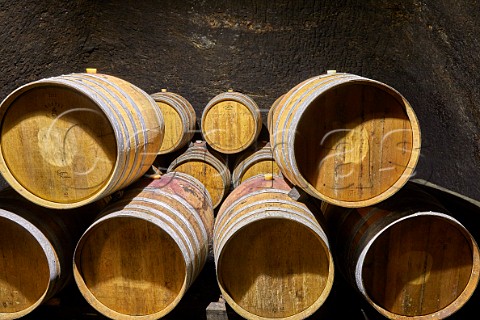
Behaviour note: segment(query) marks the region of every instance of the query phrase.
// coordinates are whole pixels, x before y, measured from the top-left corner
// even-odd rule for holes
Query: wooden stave
[[[273,125],[273,115],[280,102],[283,98],[286,95],[284,94],[277,98],[271,106],[268,112],[267,117],[267,126],[269,133],[272,133]]]
[[[209,245],[212,236],[214,219],[211,199],[201,183],[193,177],[183,173],[171,172],[156,180],[142,179],[127,189],[120,200],[105,208],[80,238],[75,249],[73,271],[75,281],[82,295],[91,306],[106,316],[116,319],[129,319],[152,320],[162,317],[174,309],[193,282],[197,277],[205,264],[208,255]],[[150,222],[170,235],[178,246],[185,249],[181,251],[185,260],[186,272],[182,288],[173,302],[167,307],[156,313],[145,315],[131,315],[120,313],[103,305],[90,291],[82,276],[79,257],[86,238],[90,232],[94,232],[96,227],[106,221],[124,217],[133,217]],[[152,206],[141,206],[146,204],[145,199],[149,199]],[[185,191],[180,195],[179,189],[187,188],[191,191]],[[193,224],[188,217],[193,217]],[[200,234],[202,238],[195,238]],[[203,203],[199,207],[198,202]],[[190,245],[194,242],[198,245]],[[150,199],[148,194],[153,195]],[[173,207],[175,203],[177,207]]]
[[[117,114],[124,131],[130,131],[130,134],[121,134],[124,138],[123,146],[127,150],[136,150],[139,146],[143,146],[143,150],[134,153],[133,160],[129,160],[129,154],[126,155],[126,164],[123,170],[118,173],[119,179],[115,179],[117,184],[111,186],[111,190],[118,190],[127,186],[130,182],[135,180],[142,176],[144,168],[151,160],[147,161],[146,156],[152,158],[152,153],[153,149],[146,148],[153,139],[149,139],[147,135],[151,127],[146,124],[148,117],[143,117],[140,109],[142,102],[137,105],[136,101],[143,98],[148,101],[150,97],[141,92],[138,88],[121,79],[114,79],[114,82],[109,81],[111,76],[98,75],[88,74],[80,76],[75,74],[64,76],[66,79],[71,77],[73,81],[90,82],[88,88],[92,89],[95,84],[95,94],[102,96],[106,96],[100,92],[108,93],[115,99],[111,92],[118,92],[116,99],[121,99],[129,104],[133,110],[130,110],[127,105],[123,103],[119,103],[128,118],[129,122],[124,123],[121,121],[126,119],[119,114]],[[132,94],[127,93],[122,86],[132,89]],[[153,108],[155,114],[163,119],[162,115]],[[115,105],[111,105],[111,111],[117,112]],[[141,133],[143,140],[136,136],[136,133]],[[128,172],[130,167],[137,168],[136,171],[132,171]],[[106,104],[113,99],[106,99]],[[137,99],[133,99],[133,94],[137,96]],[[138,153],[141,153],[141,158],[138,158]],[[112,122],[114,126],[118,122]],[[137,127],[137,121],[140,126],[140,128]],[[115,84],[119,81],[119,85]]]
[[[363,208],[346,208],[337,206],[324,202],[322,207],[332,238],[332,246],[335,250],[339,269],[348,281],[376,311],[388,319],[403,320],[413,320],[442,319],[448,317],[460,309],[469,299],[476,289],[480,276],[480,250],[474,238],[463,224],[449,213],[438,201],[429,194],[419,188],[408,184],[402,190],[382,203]],[[362,276],[363,266],[366,256],[376,240],[387,230],[403,222],[420,217],[426,217],[432,219],[438,219],[448,223],[463,235],[471,247],[472,255],[472,269],[470,277],[465,287],[455,300],[443,308],[431,313],[411,316],[396,313],[377,303],[368,294]]]
[[[282,177],[278,176],[267,178],[262,174],[248,179],[241,184],[227,197],[220,208],[215,221],[213,240],[213,246],[216,269],[217,279],[223,297],[230,306],[240,315],[248,319],[261,320],[269,320],[274,318],[260,316],[243,308],[234,300],[223,286],[219,277],[219,264],[225,247],[236,231],[241,230],[251,224],[266,218],[290,219],[300,224],[315,234],[328,256],[329,273],[326,285],[322,293],[312,305],[301,312],[285,317],[277,317],[273,319],[293,320],[306,318],[318,310],[325,301],[332,287],[334,274],[333,258],[330,251],[328,239],[323,227],[312,212],[302,203],[292,200],[288,194],[290,187]],[[269,207],[277,205],[277,209],[286,210],[278,215],[269,213],[267,218],[262,215],[264,209],[260,208],[267,202]],[[245,205],[248,199],[253,199],[253,204]],[[239,212],[240,219],[235,221]]]
[[[183,133],[181,139],[169,149],[164,150],[163,151],[161,147],[158,154],[164,154],[171,153],[180,149],[186,145],[192,139],[195,132],[196,124],[196,116],[195,111],[189,101],[182,96],[178,94],[171,92],[165,92],[161,91],[163,92],[158,92],[151,95],[153,99],[157,102],[162,102],[167,104],[171,106],[178,114],[182,120],[183,128]]]
[[[123,99],[128,102],[133,110],[129,109],[128,105],[119,104],[126,114],[130,122],[122,123],[124,122],[111,121],[113,127],[119,122],[122,126],[122,130],[118,129],[118,135],[117,144],[123,136],[122,146],[125,150],[137,150],[136,152],[132,151],[134,160],[130,160],[130,154],[126,154],[125,160],[126,164],[122,166],[122,170],[115,171],[118,177],[110,188],[106,190],[107,194],[124,188],[134,181],[141,177],[148,169],[155,158],[155,147],[151,147],[156,143],[162,143],[153,138],[149,138],[148,134],[152,133],[152,128],[154,131],[158,122],[160,132],[164,132],[164,126],[162,114],[155,107],[155,103],[152,98],[137,87],[119,78],[106,75],[94,74],[73,74],[60,77],[65,80],[72,79],[71,85],[80,82],[88,81],[92,85],[96,86],[94,92],[97,96],[105,96],[100,93],[103,91],[111,95],[113,99],[106,99],[107,104],[115,99]],[[155,116],[158,120],[153,125],[147,125],[147,122],[153,119],[147,116],[143,117],[140,107],[149,105],[150,116]],[[109,110],[120,120],[126,120],[118,113],[116,105],[111,105]],[[136,133],[141,133],[144,137],[142,141],[136,137]],[[137,105],[136,101],[141,99],[145,100]],[[131,89],[132,93],[126,92],[124,88]],[[87,89],[93,90],[93,87],[87,85]],[[142,153],[142,158],[138,158],[138,153]],[[139,146],[142,146],[143,150],[138,150]],[[132,166],[136,171],[129,170]],[[137,99],[132,99],[134,94]],[[140,128],[137,127],[137,121],[140,126]],[[128,135],[124,133],[129,131]],[[120,152],[124,152],[123,148]]]
[[[117,77],[101,74],[74,73],[51,78],[47,78],[28,83],[18,88],[5,98],[0,105],[0,120],[4,117],[11,103],[22,94],[38,87],[47,86],[53,86],[70,89],[88,98],[105,114],[114,132],[117,146],[117,158],[111,175],[103,187],[91,196],[85,199],[69,203],[61,203],[41,198],[27,190],[15,178],[9,170],[2,153],[0,153],[0,170],[5,179],[16,191],[29,200],[44,207],[55,209],[67,209],[79,207],[103,198],[126,186],[142,176],[149,168],[155,159],[155,146],[162,143],[164,128],[163,117],[156,108],[154,100],[139,88]],[[122,86],[131,91],[131,95],[144,100],[140,100],[143,109],[147,109],[148,114],[144,117],[139,118],[139,124],[146,130],[137,130],[136,123],[117,121],[124,120],[119,112],[115,101],[125,100],[133,103],[132,108],[138,112],[131,112],[130,120],[134,117],[141,116],[141,112],[132,97],[124,91]],[[144,136],[144,143],[140,145],[143,149],[141,161],[137,156],[135,150],[142,151],[139,146],[135,145],[131,148],[130,139],[136,139],[136,132],[141,132]],[[120,103],[121,109],[126,110],[129,108]],[[129,149],[134,157],[124,151]],[[116,91],[109,91],[105,87],[110,87]],[[116,127],[117,122],[121,124],[121,128]],[[85,82],[89,82],[91,86],[86,85]],[[130,130],[126,125],[130,123]]]
[[[300,83],[284,94],[274,109],[271,118],[270,141],[274,157],[282,171],[282,174],[291,182],[299,186],[303,189],[308,187],[306,181],[302,181],[302,177],[298,177],[289,170],[285,170],[284,168],[288,168],[284,159],[282,150],[278,149],[283,147],[283,130],[290,130],[290,123],[287,123],[284,128],[280,126],[279,120],[281,119],[281,113],[287,111],[287,106],[293,103],[292,101],[294,93],[298,92],[304,88],[302,87],[310,87],[317,79],[322,80],[322,76],[317,76],[319,77],[310,78]],[[294,110],[289,111],[287,116],[291,117],[294,112]],[[297,168],[295,173],[299,173]],[[329,77],[328,75],[323,77],[325,78]],[[326,81],[332,79],[323,79]],[[277,138],[280,133],[281,137]]]
[[[274,109],[271,116],[270,140],[274,157],[284,176],[295,185],[300,187],[311,196],[338,206],[353,208],[369,206],[382,201],[391,196],[405,184],[413,173],[420,155],[420,139],[421,133],[417,118],[409,102],[395,89],[378,81],[347,73],[335,73],[333,74],[325,74],[304,80],[281,97]],[[391,94],[393,98],[403,105],[413,130],[413,144],[410,158],[405,170],[396,183],[382,193],[367,200],[353,201],[344,201],[329,197],[316,190],[314,186],[310,184],[302,174],[296,161],[293,148],[295,136],[302,113],[308,108],[309,104],[322,94],[332,88],[348,83],[366,83],[371,86],[375,86]]]
[[[215,150],[221,153],[228,154],[235,154],[240,152],[246,149],[254,143],[257,139],[259,135],[262,128],[262,121],[260,109],[256,103],[252,98],[245,94],[238,92],[232,92],[228,91],[220,94],[211,99],[207,104],[202,113],[201,122],[201,129],[202,135],[206,142]],[[208,112],[212,107],[221,102],[230,100],[242,103],[250,112],[252,114],[253,120],[256,125],[256,130],[250,140],[244,145],[231,150],[232,149],[226,149],[213,143],[208,137],[208,135],[205,131],[204,126],[205,118]]]

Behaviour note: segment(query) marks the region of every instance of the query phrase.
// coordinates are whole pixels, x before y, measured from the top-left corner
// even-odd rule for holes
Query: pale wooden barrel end
[[[234,91],[220,94],[211,99],[203,111],[201,121],[201,128],[202,134],[207,143],[216,151],[226,154],[236,154],[246,149],[254,143],[258,137],[260,133],[262,125],[260,110],[254,100],[247,95]]]
[[[380,313],[389,318],[402,317],[421,320],[426,319],[443,319],[458,311],[468,300],[475,290],[478,283],[480,267],[479,250],[475,241],[468,231],[458,222],[443,214],[429,212],[419,214],[391,225],[377,237],[357,263],[358,282],[367,299]]]
[[[28,200],[48,208],[63,209],[79,207],[102,198],[126,186],[141,176],[155,160],[156,153],[162,142],[164,130],[163,119],[152,98],[134,85],[116,77],[92,73],[81,73],[43,79],[25,85],[12,92],[0,105],[1,128],[0,169],[7,182]]]
[[[187,174],[199,180],[205,187],[211,197],[214,208],[218,207],[229,192],[231,183],[231,174],[223,159],[211,152],[209,152],[204,141],[196,141],[182,154],[173,161],[167,170],[167,172],[178,172]]]
[[[422,320],[447,318],[461,308],[473,294],[478,284],[480,271],[479,249],[477,243],[468,230],[433,197],[418,187],[409,184],[396,194],[382,203],[368,207],[352,209],[332,205],[324,202],[322,207],[333,241],[337,244],[336,259],[339,268],[350,282],[379,313],[390,319],[411,319]]]
[[[274,159],[269,142],[267,144],[250,155],[246,154],[245,156],[238,159],[232,172],[232,186],[235,188],[248,179],[254,176],[261,174],[268,174],[273,176],[277,176],[281,174],[279,168]]]
[[[106,316],[116,318],[126,315],[142,316],[146,319],[156,319],[168,313],[179,301],[186,289],[187,285],[186,265],[181,250],[172,238],[159,227],[147,221],[133,217],[119,217],[107,220],[97,225],[83,237],[75,255],[75,279],[80,290],[89,303]]]
[[[334,266],[326,235],[315,217],[306,206],[289,198],[288,193],[290,187],[281,177],[258,175],[245,181],[230,194],[222,205],[217,215],[214,233],[214,252],[218,283],[224,298],[231,307],[244,318],[253,319],[304,319],[312,314],[322,306],[329,294],[332,287],[334,275]]]
[[[408,180],[414,171],[420,154],[420,130],[417,118],[410,104],[398,91],[380,82],[350,74],[329,72],[331,73],[308,79],[291,89],[281,100],[270,120],[272,125],[270,136],[275,159],[285,177],[314,197],[339,206],[356,208],[371,205],[387,199],[399,190]]]
[[[0,256],[0,302],[0,319],[16,319],[25,315],[32,311],[42,303],[50,287],[50,269],[46,254],[40,243],[31,232],[26,229],[27,226],[22,224],[10,215],[7,217],[0,213]]]
[[[172,172],[164,175],[159,179],[142,179],[125,190],[123,197],[106,208],[83,235],[77,245],[74,256],[74,278],[81,293],[92,307],[108,317],[116,319],[138,319],[153,320],[165,316],[176,306],[204,266],[208,253],[208,245],[211,238],[214,217],[212,203],[200,182],[192,177],[181,173]]]
[[[165,124],[165,132],[161,147],[160,148],[157,154],[168,154],[178,150],[185,146],[192,138],[195,132],[196,124],[196,116],[195,111],[189,101],[181,95],[162,89],[161,92],[155,93],[151,95],[163,115]]]

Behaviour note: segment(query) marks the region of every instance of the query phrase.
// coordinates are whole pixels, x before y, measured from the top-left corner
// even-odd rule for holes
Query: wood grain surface
[[[220,208],[216,220],[214,234],[214,251],[218,282],[224,298],[237,313],[248,319],[303,319],[316,311],[325,301],[332,287],[334,274],[333,262],[325,233],[315,217],[304,204],[293,201],[288,195],[289,186],[278,176],[268,180],[261,176],[256,176],[246,181],[232,191]]]
[[[271,143],[274,156],[285,177],[311,195],[334,204],[346,207],[360,207],[379,202],[389,197],[404,185],[414,171],[420,152],[420,131],[417,119],[410,105],[397,91],[379,82],[348,74],[329,74],[308,79],[291,89],[278,104],[272,117]]]
[[[480,266],[479,249],[471,233],[434,198],[420,189],[408,185],[397,194],[386,201],[374,206],[364,208],[348,209],[325,204],[324,209],[335,247],[338,266],[354,286],[379,313],[390,319],[443,319],[450,316],[461,308],[473,294],[478,283]]]
[[[213,153],[208,150],[204,141],[196,141],[182,154],[172,161],[167,170],[167,172],[181,172],[192,176],[199,180],[205,187],[212,199],[214,208],[219,206],[230,190],[231,178],[231,174],[226,164],[221,157]]]
[[[78,243],[75,253],[74,266],[74,277],[80,292],[93,307],[106,316],[117,319],[131,319],[140,317],[144,319],[157,319],[167,314],[176,306],[202,269],[207,257],[213,226],[213,212],[212,203],[202,184],[192,177],[181,173],[173,172],[164,175],[158,180],[143,179],[128,189],[120,200],[107,207],[84,234]]]
[[[154,102],[147,94],[126,81],[112,76],[89,74],[72,74],[58,77],[39,80],[17,89],[0,105],[1,129],[1,146],[0,169],[7,182],[32,202],[52,208],[73,208],[98,200],[128,185],[145,173],[154,161],[158,150],[162,142],[164,129],[163,119]]]
[[[279,168],[274,159],[269,143],[263,144],[265,145],[260,144],[257,150],[253,152],[249,152],[244,154],[238,158],[232,172],[232,183],[233,189],[237,187],[244,181],[254,176],[262,174],[269,174],[277,176],[281,174]]]
[[[164,119],[165,127],[165,132],[159,154],[166,154],[178,150],[190,142],[195,132],[196,124],[196,118],[195,111],[190,103],[183,97],[178,94],[172,92],[168,92],[162,89],[162,91],[151,95],[160,109]]]
[[[9,187],[0,193],[0,319],[17,319],[33,312],[41,305],[46,303],[67,286],[72,276],[72,260],[75,243],[91,221],[105,206],[109,200],[104,199],[77,209],[61,210],[46,209],[29,201],[22,197]]]
[[[254,100],[244,94],[236,92],[225,92],[215,97],[209,101],[202,114],[201,127],[203,137],[212,148],[219,152],[227,154],[234,154],[246,149],[255,142],[261,130],[262,122],[259,109]]]
[[[278,97],[271,106],[268,111],[267,118],[267,127],[269,132],[271,133],[273,128],[273,115],[277,106],[284,96],[285,95],[282,95]]]
[[[29,313],[33,309],[38,306],[46,294],[50,283],[50,275],[48,262],[44,252],[37,239],[23,226],[17,222],[11,220],[4,217],[0,217],[0,251],[1,255],[0,266],[0,319],[13,319]]]

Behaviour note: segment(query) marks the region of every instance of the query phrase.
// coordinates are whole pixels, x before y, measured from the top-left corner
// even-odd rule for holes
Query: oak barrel
[[[60,209],[78,207],[102,198],[125,187],[143,175],[150,167],[154,161],[163,139],[164,127],[162,115],[152,98],[146,93],[132,84],[113,76],[98,74],[78,73],[43,79],[27,84],[12,92],[0,105],[0,171],[9,184],[22,195],[31,201],[43,206]]]
[[[273,157],[269,142],[263,144],[259,144],[259,148],[253,152],[248,152],[239,157],[237,160],[232,173],[232,183],[233,189],[237,187],[244,181],[254,176],[262,174],[280,175],[280,170]]]
[[[220,155],[217,154],[213,151],[209,151],[205,142],[199,140],[192,143],[188,149],[182,154],[172,161],[167,170],[167,172],[180,172],[191,175],[200,181],[208,191],[211,197],[214,209],[215,208],[220,205],[222,201],[229,191],[231,186],[231,174],[225,162]]]
[[[265,175],[252,177],[233,190],[221,206],[216,218],[213,242],[217,279],[222,294],[227,303],[241,316],[248,319],[304,319],[315,312],[324,302],[328,296],[332,286],[334,275],[334,266],[326,234],[317,219],[305,204],[292,200],[288,195],[290,188],[284,180],[277,176]]]
[[[143,179],[126,189],[122,198],[108,206],[82,236],[76,247],[74,259],[74,277],[81,293],[91,306],[106,316],[113,319],[158,319],[170,312],[178,303],[204,266],[208,253],[208,247],[212,233],[214,216],[211,200],[203,185],[197,179],[185,174],[173,172],[164,175],[158,180]]]
[[[478,283],[480,267],[479,249],[474,239],[468,230],[433,198],[423,190],[407,185],[395,195],[383,202],[370,207],[351,209],[325,204],[323,208],[332,236],[332,246],[337,255],[336,261],[339,268],[350,282],[380,314],[390,319],[412,319],[421,320],[446,318],[462,307],[473,293]]]
[[[413,173],[420,154],[420,128],[415,114],[409,102],[397,91],[384,83],[355,75],[343,73],[331,73],[307,79],[286,93],[276,107],[272,116],[270,138],[274,157],[284,176],[294,184],[313,196],[333,204],[345,207],[362,207],[374,204],[386,199],[402,187]]]
[[[259,136],[262,126],[262,122],[260,110],[254,100],[247,95],[237,92],[229,91],[218,95],[211,99],[203,110],[201,121],[201,129],[203,137],[212,148],[217,151],[226,154],[233,154],[238,153],[246,149],[254,143]]]
[[[281,96],[277,98],[271,106],[268,112],[267,117],[267,127],[270,134],[272,132],[273,124],[273,115],[280,101],[283,99],[284,95],[281,95]]]
[[[196,124],[196,116],[195,111],[189,101],[182,96],[178,94],[161,89],[161,92],[158,92],[151,95],[160,109],[164,119],[165,127],[165,132],[162,144],[158,154],[164,154],[171,153],[180,149],[190,142],[195,132]]]
[[[7,188],[0,193],[0,319],[17,319],[30,313],[43,303],[47,301],[62,290],[72,277],[72,262],[74,246],[89,222],[87,218],[92,215],[76,210],[63,210],[60,214],[57,210],[47,209],[26,200],[11,189]],[[98,213],[106,205],[97,202],[82,208]]]

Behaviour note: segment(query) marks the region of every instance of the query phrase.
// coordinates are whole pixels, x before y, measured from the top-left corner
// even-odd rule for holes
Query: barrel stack
[[[154,100],[141,89],[122,79],[88,70],[88,73],[76,73],[38,80],[20,87],[7,96],[0,105],[0,171],[11,188],[5,191],[9,195],[0,197],[1,216],[0,263],[2,267],[0,318],[13,319],[28,314],[61,290],[72,278],[73,249],[84,230],[103,207],[97,204],[104,204],[116,194],[140,178],[151,167],[162,143],[164,132],[163,117]]]
[[[303,319],[316,316],[333,290],[336,269],[377,313],[389,319],[438,319],[448,317],[463,306],[477,287],[480,271],[479,247],[466,225],[425,190],[409,183],[420,155],[421,140],[420,127],[412,106],[398,91],[384,83],[356,75],[331,71],[301,82],[277,98],[267,114],[269,141],[258,141],[263,124],[259,106],[249,95],[231,90],[214,96],[204,107],[197,135],[195,110],[185,97],[165,90],[150,95],[120,78],[96,73],[69,74],[28,83],[11,93],[0,105],[0,171],[17,196],[0,196],[0,319],[13,319],[28,314],[62,289],[71,277],[84,299],[101,314],[113,319],[159,319],[176,308],[210,257],[216,268],[216,284],[223,298],[237,314],[247,319]],[[88,219],[88,223],[69,223],[71,209]],[[164,172],[155,167],[156,161],[168,163]]]
[[[455,217],[455,212],[449,212],[423,190],[406,184],[414,172],[420,153],[421,138],[419,125],[412,107],[398,91],[381,82],[354,75],[332,72],[305,80],[277,99],[269,114],[270,139],[273,155],[284,177],[296,186],[291,196],[304,199],[306,195],[321,200],[336,263],[344,276],[372,307],[385,317],[391,319],[442,319],[456,312],[470,298],[478,283],[478,246],[470,233]]]

